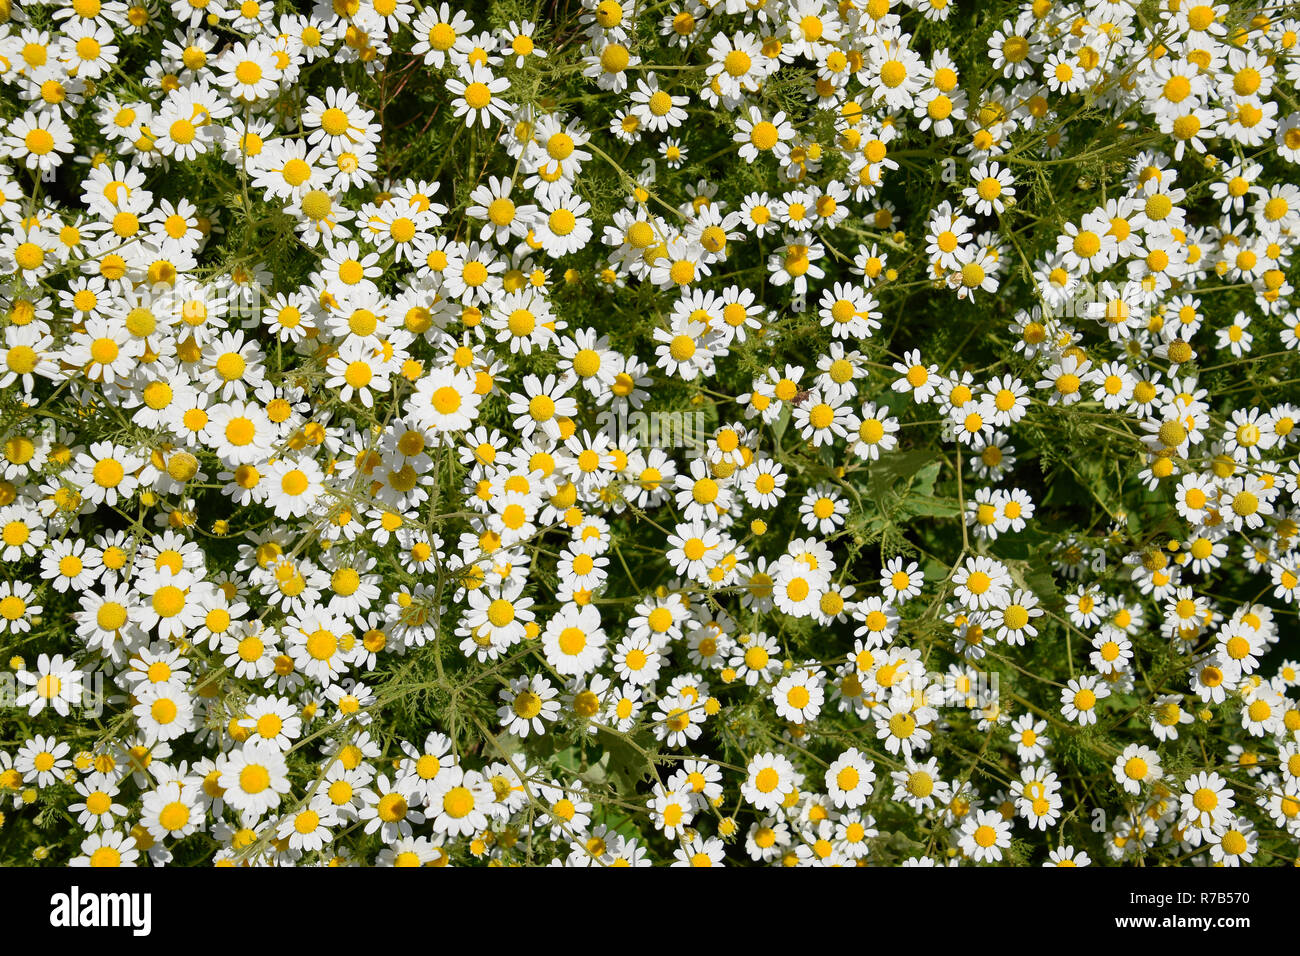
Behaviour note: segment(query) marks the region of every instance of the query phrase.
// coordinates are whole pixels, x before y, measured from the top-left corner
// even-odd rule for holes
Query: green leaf
[[[930,449],[917,449],[886,455],[870,467],[868,486],[869,494],[878,501],[886,500],[888,494],[900,480],[913,477],[929,464],[935,460],[936,452]]]
[[[612,779],[620,791],[626,794],[635,793],[639,785],[655,774],[653,766],[643,753],[621,736],[598,730],[597,739],[605,753],[600,762],[606,767],[608,779]]]
[[[612,755],[606,751],[596,763],[589,765],[586,769],[576,773],[578,778],[591,785],[599,785],[607,782],[609,774],[608,769],[612,759]]]
[[[938,478],[941,462],[937,460],[937,452],[932,449],[918,449],[885,456],[871,467],[868,482],[868,493],[892,523],[918,516],[954,516],[960,514],[960,504],[954,499],[934,496],[933,491]]]
[[[771,426],[773,434],[778,444],[789,424],[791,413],[791,405],[784,402],[781,412]]]
[[[953,517],[959,515],[961,511],[959,503],[952,498],[938,498],[913,494],[909,494],[903,501],[902,510],[913,516]]]
[[[1045,557],[1040,553],[1027,560],[1003,560],[1014,583],[1017,587],[1031,591],[1045,607],[1054,610],[1059,609],[1064,603],[1054,577]]]
[[[935,460],[921,468],[916,473],[912,483],[912,490],[915,495],[926,496],[932,496],[935,485],[941,465],[939,461]]]

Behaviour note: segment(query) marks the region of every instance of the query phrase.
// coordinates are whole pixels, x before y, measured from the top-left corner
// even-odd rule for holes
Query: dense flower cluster
[[[1278,9],[1188,0],[955,4],[946,0],[578,0],[548,4],[335,0],[308,7],[260,0],[2,0],[0,36],[0,638],[10,677],[0,758],[0,859],[90,866],[187,864],[886,865],[1293,862],[1300,851],[1300,485],[1294,395],[1300,347],[1292,263],[1300,230],[1300,23]]]

